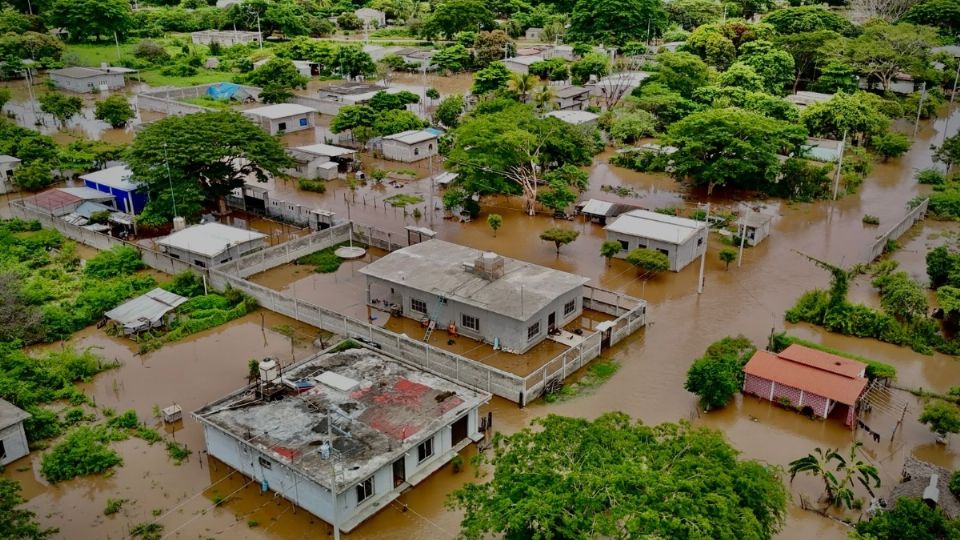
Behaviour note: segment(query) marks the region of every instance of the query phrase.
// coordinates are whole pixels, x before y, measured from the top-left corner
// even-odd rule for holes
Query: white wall
[[[705,227],[685,242],[681,244],[676,244],[654,240],[612,231],[606,231],[607,239],[617,241],[627,241],[628,247],[617,254],[617,258],[625,258],[628,252],[639,247],[644,247],[657,250],[663,250],[669,259],[671,271],[678,272],[699,257],[706,248],[707,229]]]
[[[437,154],[437,139],[432,139],[416,144],[407,144],[400,141],[386,139],[382,139],[382,153],[384,158],[397,161],[406,162],[413,162],[425,159],[429,157]]]
[[[20,458],[29,454],[28,444],[25,432],[23,428],[23,423],[19,422],[0,431],[0,441],[2,441],[4,449],[4,456],[0,461],[0,465],[6,465]]]

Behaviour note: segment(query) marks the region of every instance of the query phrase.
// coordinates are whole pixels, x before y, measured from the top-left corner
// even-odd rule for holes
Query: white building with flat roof
[[[552,111],[545,114],[546,117],[552,117],[572,125],[579,126],[589,126],[596,125],[599,116],[588,111],[571,109],[569,110],[564,110]]]
[[[384,158],[404,162],[414,162],[425,159],[438,153],[438,135],[432,131],[424,129],[425,130],[410,130],[382,137],[382,153]]]
[[[49,71],[48,76],[51,83],[56,88],[78,93],[89,93],[103,91],[123,89],[125,85],[124,74],[135,71],[124,68],[115,68],[111,67],[101,68],[75,67],[68,67]]]
[[[23,424],[31,415],[25,411],[0,398],[0,466],[4,466],[17,460],[29,454],[28,443]]]
[[[632,250],[640,248],[655,249],[668,257],[671,271],[678,272],[703,254],[707,246],[708,228],[704,222],[638,209],[623,214],[605,228],[607,240],[617,241],[622,245],[621,250],[617,256],[623,258]]]
[[[207,452],[257,483],[347,533],[448,463],[466,446],[482,439],[478,409],[491,397],[403,362],[383,352],[359,347],[337,352],[325,352],[281,370],[272,358],[260,363],[260,380],[192,413],[203,429]]]
[[[17,190],[17,186],[14,182],[14,172],[20,165],[22,161],[15,157],[8,155],[0,155],[0,194],[10,193]]]
[[[264,234],[254,231],[237,228],[218,223],[206,223],[189,227],[161,239],[158,243],[162,252],[172,257],[200,267],[214,267],[234,259],[262,249],[267,246],[267,238]]]
[[[315,112],[313,108],[302,105],[290,103],[283,103],[248,109],[241,112],[253,120],[271,135],[294,132],[312,128],[315,124]]]
[[[209,45],[212,43],[217,43],[224,47],[228,47],[239,44],[262,41],[262,37],[260,32],[252,31],[232,31],[210,30],[204,30],[191,33],[191,39],[194,44]]]
[[[544,60],[545,56],[541,53],[539,54],[522,56],[518,56],[506,59],[501,62],[512,72],[525,74],[529,73],[530,65]]]
[[[356,150],[327,144],[316,144],[312,145],[301,146],[288,149],[288,153],[294,161],[294,167],[285,170],[289,175],[310,179],[322,178],[328,180],[336,177],[339,172],[345,172],[351,163],[356,157]]]

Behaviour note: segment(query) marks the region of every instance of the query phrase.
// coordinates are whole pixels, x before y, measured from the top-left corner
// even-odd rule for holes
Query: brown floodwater
[[[763,345],[771,331],[786,329],[799,336],[896,365],[899,385],[943,391],[960,383],[960,365],[955,358],[938,354],[928,356],[876,341],[829,334],[814,326],[784,324],[783,313],[803,291],[828,285],[830,277],[799,253],[844,265],[863,262],[869,242],[903,215],[906,201],[928,190],[911,179],[915,170],[931,166],[929,146],[940,142],[945,119],[923,123],[911,151],[900,159],[877,164],[858,192],[836,201],[807,204],[771,202],[778,212],[770,237],[759,246],[745,250],[742,266],[726,270],[716,254],[722,245],[716,235],[710,240],[703,295],[696,292],[698,265],[645,280],[621,260],[606,266],[598,251],[604,235],[599,225],[521,214],[514,199],[490,198],[478,219],[468,224],[442,219],[442,212],[428,212],[431,189],[426,179],[399,183],[400,187],[367,185],[352,190],[341,182],[332,182],[326,195],[300,192],[293,182],[276,181],[274,197],[337,212],[360,223],[374,225],[402,235],[405,224],[432,226],[443,239],[584,275],[597,284],[650,301],[649,326],[605,353],[623,365],[613,379],[584,395],[554,404],[537,402],[524,409],[495,398],[487,408],[495,413],[497,429],[509,434],[548,412],[592,418],[607,411],[621,410],[648,424],[686,419],[722,431],[744,457],[782,466],[818,447],[848,447],[855,435],[836,421],[813,421],[757,399],[742,396],[724,410],[698,414],[695,397],[682,390],[686,370],[711,342],[730,334],[742,334]],[[197,424],[187,417],[176,436],[196,451],[189,461],[178,467],[171,465],[162,449],[134,440],[117,444],[126,461],[111,477],[79,480],[52,487],[44,485],[30,467],[40,453],[9,466],[5,474],[23,481],[29,504],[43,523],[60,527],[63,538],[118,538],[132,524],[152,519],[151,510],[158,509],[167,532],[190,537],[271,538],[328,538],[330,528],[305,512],[258,493],[256,486],[196,452],[203,445]],[[260,312],[139,358],[130,344],[88,329],[73,340],[102,347],[105,356],[125,362],[120,370],[103,374],[87,387],[98,402],[120,410],[131,407],[147,418],[153,406],[180,402],[186,412],[244,384],[247,359],[273,354],[287,360],[310,352],[304,341],[290,353],[290,338],[270,330],[260,331]],[[916,421],[921,405],[910,394],[895,392],[889,402],[876,408],[865,421],[883,437],[879,443],[857,434],[864,443],[863,456],[879,467],[885,491],[897,480],[904,458],[911,455],[952,469],[960,465],[955,445],[937,445],[928,429]],[[455,537],[460,515],[443,507],[445,495],[474,477],[470,472],[455,474],[446,467],[345,537],[363,539]],[[350,315],[365,316],[362,282],[349,262],[334,275],[318,279],[305,268],[285,267],[266,279],[308,301],[338,304]],[[641,196],[622,199],[649,207],[706,202],[705,194],[687,191],[665,176],[634,173],[599,163],[592,169],[589,196],[613,200],[600,185],[628,186]],[[780,539],[844,538],[848,527],[799,508],[799,495],[816,500],[822,485],[814,478],[798,477],[790,487],[792,504]],[[902,239],[903,248],[893,256],[911,276],[923,277],[925,248],[947,240],[958,229],[955,223],[926,222]],[[541,230],[560,225],[577,229],[581,236],[557,254],[552,246],[536,238]],[[383,204],[383,198],[396,193],[421,194],[421,218]],[[107,496],[135,499],[120,515],[101,516]],[[858,281],[851,298],[876,304],[870,286]],[[503,225],[495,237],[485,222],[489,211],[503,215]],[[865,226],[860,219],[867,213],[879,216],[881,227]],[[266,313],[266,328],[293,322]],[[902,406],[907,405],[904,423],[890,440]],[[213,506],[214,493],[231,498],[220,509]],[[731,199],[712,197],[714,205],[733,206]],[[256,519],[258,527],[248,527],[247,519]],[[955,111],[952,133],[960,123]]]

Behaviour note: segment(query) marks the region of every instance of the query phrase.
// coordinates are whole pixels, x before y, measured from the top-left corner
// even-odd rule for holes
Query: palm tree
[[[538,110],[542,111],[550,108],[551,103],[556,94],[555,89],[547,85],[542,85],[533,95],[533,100]]]
[[[827,499],[832,502],[834,500],[836,491],[839,486],[835,475],[830,469],[830,462],[836,460],[844,461],[843,457],[834,449],[828,449],[825,451],[819,448],[815,448],[813,453],[793,461],[789,465],[790,478],[791,484],[797,473],[806,473],[816,477],[819,476],[824,480]]]
[[[515,73],[511,73],[510,78],[507,82],[508,89],[518,94],[521,102],[526,102],[528,95],[537,83],[539,80],[535,75],[513,72]]]
[[[862,442],[855,442],[851,447],[848,459],[841,459],[836,471],[844,475],[839,483],[840,487],[836,495],[836,503],[845,505],[850,509],[853,505],[854,495],[852,488],[854,478],[864,487],[870,495],[874,496],[873,487],[880,487],[881,482],[876,467],[860,459],[857,454],[857,449],[862,446]]]

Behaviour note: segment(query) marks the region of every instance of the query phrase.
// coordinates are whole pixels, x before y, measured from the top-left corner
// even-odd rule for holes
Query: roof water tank
[[[185,229],[186,225],[185,218],[177,216],[173,220],[173,227],[174,231],[180,231]]]
[[[260,377],[261,381],[267,383],[276,381],[279,377],[279,368],[277,363],[274,359],[268,358],[263,360],[259,363]]]

